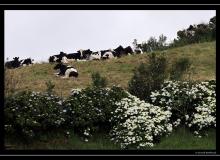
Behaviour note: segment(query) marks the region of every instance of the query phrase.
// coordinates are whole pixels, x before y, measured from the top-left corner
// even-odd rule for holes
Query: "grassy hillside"
[[[139,64],[143,62],[147,62],[147,53],[142,55],[133,55],[111,60],[101,61],[75,62],[69,64],[75,66],[79,72],[79,77],[76,79],[71,78],[67,79],[63,79],[54,75],[55,71],[53,68],[55,64],[36,64],[32,66],[19,68],[5,71],[5,77],[8,79],[4,81],[6,82],[13,81],[15,89],[20,90],[27,89],[37,91],[44,91],[46,88],[45,81],[51,80],[55,85],[55,89],[56,93],[60,96],[68,96],[72,88],[83,88],[91,84],[91,73],[97,71],[103,76],[107,78],[109,86],[115,85],[119,85],[123,87],[123,88],[127,88],[128,82],[131,78],[134,70]],[[205,42],[207,43],[195,44],[186,46],[167,50],[162,52],[166,52],[166,55],[170,64],[180,57],[188,57],[191,59],[194,70],[193,79],[196,80],[200,80],[215,79],[216,65],[216,42]]]

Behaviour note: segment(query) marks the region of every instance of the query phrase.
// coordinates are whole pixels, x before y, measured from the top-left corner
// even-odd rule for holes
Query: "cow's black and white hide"
[[[94,52],[89,56],[89,60],[100,60],[101,58],[101,52],[99,50],[98,52]]]
[[[71,66],[67,66],[61,63],[57,64],[54,68],[55,70],[59,69],[60,70],[59,73],[54,73],[58,76],[62,76],[62,78],[74,77],[78,77],[78,75],[79,75],[77,70],[73,67]]]
[[[14,57],[12,61],[9,61],[5,63],[5,67],[9,69],[17,68],[20,67],[21,63],[21,61],[19,61],[19,57]]]
[[[134,52],[137,54],[143,54],[143,53],[142,49],[137,47],[138,48],[134,48]]]
[[[66,56],[68,60],[74,60],[81,59],[81,53],[79,52],[75,53],[66,54],[68,55]]]
[[[129,55],[133,54],[134,53],[133,49],[129,46],[124,49],[126,54]]]
[[[24,66],[28,66],[32,64],[33,64],[33,62],[34,60],[30,58],[26,58],[28,59],[21,60],[21,65]]]
[[[115,49],[114,50],[114,56],[116,57],[120,57],[124,55],[127,55],[124,48],[120,45],[120,46]]]
[[[86,50],[83,50],[81,55],[81,59],[87,59],[88,60],[90,56],[90,55],[94,52],[89,49]]]
[[[109,51],[108,51],[104,53],[102,57],[102,59],[110,59],[115,58],[113,54],[113,52]]]
[[[55,62],[59,62],[60,63],[63,59],[63,57],[67,57],[67,54],[63,52],[59,52],[61,53],[58,55],[54,55],[49,57],[49,62],[51,63]]]

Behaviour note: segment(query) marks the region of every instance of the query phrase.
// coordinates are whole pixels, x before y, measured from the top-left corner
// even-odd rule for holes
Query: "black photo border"
[[[0,156],[3,155],[106,155],[104,156],[111,155],[116,155],[133,156],[131,155],[140,156],[173,156],[171,155],[178,156],[210,156],[208,157],[219,155],[219,145],[217,142],[216,145],[216,150],[6,150],[4,146],[4,110],[3,105],[4,107],[4,76],[1,76],[2,83],[1,84],[1,95],[0,120]],[[29,4],[23,4],[15,5],[11,4],[5,5],[6,4],[0,5],[0,10],[1,44],[0,48],[2,53],[4,53],[4,11],[7,10],[216,10],[216,15],[217,19],[218,10],[219,6],[217,5],[210,5],[200,4],[194,5],[190,4],[182,5],[157,5],[145,4],[147,5],[141,4],[142,5],[134,4],[110,4],[106,5],[102,4],[74,4],[68,5],[62,4],[39,4],[35,5]],[[3,71],[2,75],[4,75],[4,58],[1,58],[2,70]],[[217,118],[217,124],[216,135],[219,133],[219,122],[219,118]],[[218,78],[217,74],[218,68],[218,63],[217,63],[216,70],[216,82]],[[216,53],[218,53],[218,46],[217,44],[218,40],[216,40]],[[216,110],[218,116],[219,112],[218,106]],[[218,135],[216,138],[216,142],[220,141],[219,140]],[[216,63],[217,61],[218,54],[216,54]],[[216,85],[218,91],[218,85]],[[217,27],[218,25],[218,20],[217,21]]]

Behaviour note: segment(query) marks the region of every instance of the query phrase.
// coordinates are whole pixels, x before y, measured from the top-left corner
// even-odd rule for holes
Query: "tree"
[[[157,55],[153,52],[148,55],[149,57],[149,62],[147,63],[142,63],[134,72],[134,74],[132,78],[129,82],[128,87],[129,85],[128,89],[130,93],[136,96],[142,100],[150,101],[150,96],[152,91],[159,90],[164,81],[167,77],[167,71],[166,73],[167,67],[167,61],[165,56],[161,54],[162,55]]]
[[[159,36],[158,46],[159,44],[159,49],[163,49],[165,47],[165,43],[167,39],[167,37],[162,34]]]
[[[210,30],[211,28],[212,35],[212,39],[216,39],[216,16],[214,16],[214,17],[210,19],[209,24]]]

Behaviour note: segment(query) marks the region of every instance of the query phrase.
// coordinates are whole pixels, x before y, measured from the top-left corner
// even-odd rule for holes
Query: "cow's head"
[[[93,52],[89,49],[88,50],[84,50],[82,53],[82,58],[85,59],[89,57]]]
[[[54,56],[50,56],[49,58],[49,62],[54,62]]]
[[[62,57],[68,55],[66,53],[62,52],[60,52],[60,56]]]
[[[14,59],[13,57],[14,61],[19,61],[19,57],[14,57]]]

